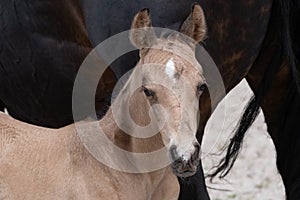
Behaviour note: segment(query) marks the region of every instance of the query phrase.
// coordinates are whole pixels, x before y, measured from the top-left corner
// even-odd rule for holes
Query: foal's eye
[[[197,91],[200,92],[204,92],[207,88],[208,87],[206,83],[202,83],[197,86]]]
[[[143,87],[143,91],[146,96],[149,97],[154,97],[154,92],[150,90],[145,87]]]

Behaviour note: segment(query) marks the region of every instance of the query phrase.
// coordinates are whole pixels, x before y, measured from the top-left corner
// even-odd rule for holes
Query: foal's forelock
[[[178,36],[169,38],[164,38],[158,39],[157,38],[158,42],[150,48],[155,49],[156,49],[164,51],[169,52],[172,54],[176,55],[192,64],[198,63],[198,62],[195,57],[195,45],[189,41],[190,39],[185,36],[180,37]],[[202,73],[202,69],[200,68],[199,69]]]
[[[165,73],[170,78],[174,81],[173,77],[179,79],[184,69],[188,68],[192,68],[196,69],[197,73],[201,75],[201,78],[203,78],[203,70],[201,66],[197,60],[195,56],[195,45],[189,42],[186,42],[182,39],[180,40],[175,37],[171,39],[166,38],[158,39],[157,38],[158,42],[149,49],[147,51],[146,55],[142,56],[140,61],[138,65],[149,65],[154,64],[162,66]]]

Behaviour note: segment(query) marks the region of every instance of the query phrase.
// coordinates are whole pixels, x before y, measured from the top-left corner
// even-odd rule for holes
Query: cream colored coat
[[[155,199],[159,200],[166,199],[177,199],[179,188],[175,175],[173,175],[169,167],[163,169],[155,172],[143,174],[131,174],[113,170],[94,159],[82,144],[78,136],[76,135],[75,126],[71,125],[60,129],[53,129],[43,128],[27,124],[14,119],[5,114],[0,113],[0,199],[19,200],[24,199],[33,200],[37,199],[50,200],[67,199],[90,200],[96,199],[107,200]]]

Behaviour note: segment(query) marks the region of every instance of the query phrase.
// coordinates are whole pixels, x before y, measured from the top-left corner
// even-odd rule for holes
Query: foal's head
[[[181,28],[181,34],[175,33],[163,38],[157,38],[151,25],[149,14],[149,10],[143,9],[136,15],[132,24],[132,28],[130,38],[132,42],[140,51],[140,60],[132,74],[130,80],[130,85],[139,85],[131,97],[130,114],[139,126],[144,126],[148,124],[153,120],[160,126],[159,130],[163,143],[167,147],[169,155],[173,162],[172,169],[177,176],[185,177],[193,175],[196,171],[199,159],[200,146],[195,136],[198,128],[199,112],[199,99],[202,93],[206,88],[206,83],[203,74],[202,68],[195,58],[195,44],[203,39],[205,35],[206,29],[205,21],[202,9],[199,5],[194,5],[190,15],[183,24]]]

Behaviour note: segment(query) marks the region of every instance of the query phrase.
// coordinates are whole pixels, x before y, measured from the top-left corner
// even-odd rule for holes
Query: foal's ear
[[[150,48],[156,41],[156,36],[151,24],[151,21],[148,8],[146,8],[141,10],[136,14],[132,23],[130,34],[130,40],[133,45],[139,49],[148,48]]]
[[[181,32],[192,38],[197,42],[203,41],[204,38],[207,30],[206,25],[204,13],[200,5],[198,4],[194,4],[192,8],[192,10],[190,14],[183,24],[182,23]]]

